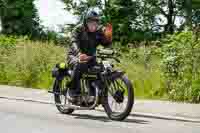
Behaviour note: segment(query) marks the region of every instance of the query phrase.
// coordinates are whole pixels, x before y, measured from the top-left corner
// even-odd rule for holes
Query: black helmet
[[[89,11],[86,13],[84,20],[85,22],[85,25],[88,21],[92,20],[99,21],[99,14],[93,10]]]

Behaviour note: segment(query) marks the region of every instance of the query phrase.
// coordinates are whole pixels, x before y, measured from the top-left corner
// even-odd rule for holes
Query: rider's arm
[[[80,46],[80,42],[79,38],[80,32],[80,27],[76,27],[72,32],[71,41],[71,45],[68,52],[68,63],[71,65],[76,64],[79,60]]]
[[[98,39],[100,44],[106,47],[110,47],[112,43],[112,39],[111,38],[107,38],[104,33],[103,28],[102,26],[98,31]]]

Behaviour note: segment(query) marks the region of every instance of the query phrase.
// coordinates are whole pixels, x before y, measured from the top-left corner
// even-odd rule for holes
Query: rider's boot
[[[74,104],[80,103],[81,99],[80,92],[79,92],[72,88],[70,88],[69,91],[68,95],[69,93],[68,97],[69,101]]]
[[[89,91],[89,96],[88,103],[94,103],[95,99],[95,88],[92,86],[92,82],[90,82],[89,85],[90,86]]]

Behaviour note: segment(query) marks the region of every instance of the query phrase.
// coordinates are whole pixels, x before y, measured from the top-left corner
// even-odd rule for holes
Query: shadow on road
[[[166,120],[170,121],[168,120],[173,121],[187,122],[192,123],[200,123],[200,121],[196,120],[190,120],[192,119],[188,120],[190,119],[181,118],[173,117],[162,116],[152,115],[138,114],[132,113],[134,114],[130,114],[130,116],[144,118],[150,118],[155,119]]]
[[[80,119],[84,119],[95,120],[103,122],[114,122],[107,117],[105,116],[95,116],[87,114],[72,114],[71,115],[75,117],[73,118]],[[120,122],[124,122],[131,123],[144,124],[149,124],[149,121],[137,119],[132,119],[128,118],[123,121]]]

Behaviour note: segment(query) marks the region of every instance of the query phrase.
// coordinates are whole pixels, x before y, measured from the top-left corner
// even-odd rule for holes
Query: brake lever
[[[103,56],[97,56],[99,55],[95,56],[95,57],[103,59],[107,58],[108,59],[113,59],[117,62],[120,63],[120,60],[116,57]]]
[[[120,62],[120,60],[118,58],[114,57],[113,57],[119,64]]]

